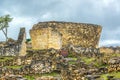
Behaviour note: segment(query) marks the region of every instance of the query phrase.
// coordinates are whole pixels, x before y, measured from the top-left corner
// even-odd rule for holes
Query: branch
[[[6,34],[5,31],[2,29],[1,29],[3,32],[6,38],[6,42],[8,38],[7,36],[7,32]]]

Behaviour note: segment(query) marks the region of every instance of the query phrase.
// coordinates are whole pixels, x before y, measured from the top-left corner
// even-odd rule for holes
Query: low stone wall
[[[102,55],[100,52],[99,48],[90,47],[88,48],[82,47],[80,46],[76,47],[72,45],[71,45],[68,47],[69,51],[69,52],[73,53],[78,56],[82,56],[91,57],[101,57]]]
[[[101,53],[112,54],[120,54],[120,47],[100,47],[100,51]]]
[[[19,47],[19,45],[15,44],[9,44],[3,47],[0,47],[0,55],[3,56],[13,56],[18,55]]]

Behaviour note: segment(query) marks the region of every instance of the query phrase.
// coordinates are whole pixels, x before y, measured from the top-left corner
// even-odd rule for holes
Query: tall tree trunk
[[[8,39],[7,34],[2,28],[2,30],[6,38],[6,43]]]
[[[7,29],[7,27],[5,28],[6,30],[6,41],[8,41]]]

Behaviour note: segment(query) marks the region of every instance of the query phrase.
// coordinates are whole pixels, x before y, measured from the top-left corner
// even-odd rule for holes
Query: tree
[[[8,23],[12,21],[12,18],[10,18],[10,15],[4,15],[6,16],[1,16],[0,19],[0,31],[1,29],[4,34],[6,38],[6,42],[8,39],[8,34],[7,36],[8,30],[7,30],[9,26],[9,24]]]

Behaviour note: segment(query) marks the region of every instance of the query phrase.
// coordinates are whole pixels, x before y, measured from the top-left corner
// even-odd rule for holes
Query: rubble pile
[[[19,46],[15,40],[12,40],[11,38],[9,39],[8,40],[6,43],[0,43],[0,56],[16,56],[17,55],[19,50]]]
[[[120,57],[114,57],[116,58],[112,58],[108,61],[109,65],[108,70],[110,72],[116,71],[120,71]]]
[[[41,73],[45,73],[50,72],[57,69],[59,66],[59,64],[64,62],[66,60],[62,57],[64,56],[62,56],[58,53],[60,52],[54,49],[48,49],[50,50],[39,51],[39,50],[34,52],[33,50],[33,52],[32,61],[30,65],[31,65],[31,68],[37,72]]]
[[[69,49],[71,52],[76,54],[76,55],[90,57],[99,57],[103,55],[99,53],[101,52],[100,51],[99,48],[90,47],[86,48],[85,47],[77,46],[69,45]]]
[[[42,77],[35,79],[38,80],[58,80],[58,79],[51,76],[42,76]]]
[[[65,61],[65,58],[61,55],[58,53],[60,52],[54,49],[51,49],[47,50],[33,50],[28,52],[28,55],[25,56],[23,60],[22,60],[21,61],[22,67],[18,69],[8,68],[10,67],[3,67],[6,66],[18,66],[19,62],[18,64],[17,61],[14,61],[18,59],[16,59],[8,60],[2,63],[2,65],[0,69],[1,73],[0,73],[1,75],[6,74],[24,75],[33,74],[38,74],[49,73],[55,70],[60,70],[63,63],[65,63],[66,59]],[[29,64],[25,61],[27,61],[30,60],[29,63],[31,64]],[[23,64],[24,62],[24,66]],[[22,56],[21,58],[22,59]]]
[[[96,76],[95,75],[97,72],[98,74],[98,69],[94,68],[91,69],[91,66],[86,64],[82,61],[81,62],[79,58],[79,62],[78,60],[75,64],[69,64],[63,65],[63,67],[61,71],[61,75],[63,80],[82,80],[87,79],[89,78],[85,76],[90,75]]]
[[[5,75],[7,76],[2,76],[0,79],[1,80],[26,80],[28,79],[24,78],[20,75]]]
[[[83,69],[82,73],[80,69],[76,69],[76,66],[73,65],[71,66],[66,67],[66,69],[61,70],[61,75],[63,80],[76,80],[74,79],[78,80],[81,80],[82,78],[82,76],[85,72]]]

